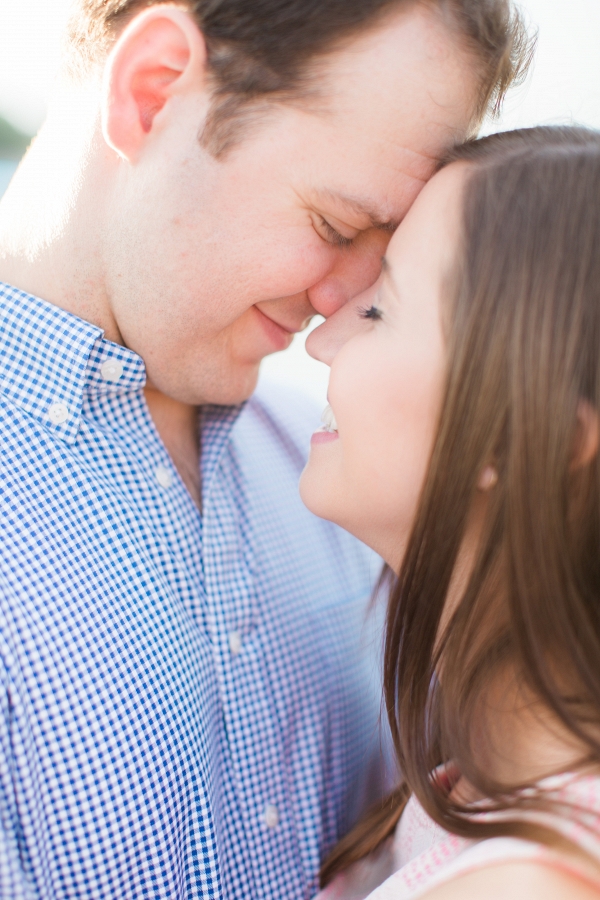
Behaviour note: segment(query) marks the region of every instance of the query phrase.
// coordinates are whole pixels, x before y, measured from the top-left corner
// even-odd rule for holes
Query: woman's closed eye
[[[380,320],[382,317],[382,312],[376,305],[372,305],[369,307],[362,307],[358,309],[358,313],[360,317],[365,319]]]

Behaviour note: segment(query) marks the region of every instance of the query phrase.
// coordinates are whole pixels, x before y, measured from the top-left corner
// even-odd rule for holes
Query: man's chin
[[[238,405],[250,398],[256,388],[260,369],[260,362],[243,363],[230,361],[229,365],[214,366],[212,371],[199,372],[187,368],[187,378],[183,369],[177,382],[157,375],[153,378],[150,371],[147,376],[147,388],[158,391],[175,401],[191,406],[217,405],[228,406]]]
[[[257,386],[260,368],[260,364],[253,364],[234,371],[223,372],[222,377],[204,386],[201,400],[196,401],[195,405],[212,405],[233,406],[238,405],[249,399],[254,392]]]

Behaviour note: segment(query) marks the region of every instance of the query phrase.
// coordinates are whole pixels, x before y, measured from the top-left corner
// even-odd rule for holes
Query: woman
[[[598,462],[600,392],[600,135],[580,129],[537,129],[492,137],[463,147],[424,190],[390,244],[381,280],[353,310],[346,309],[315,332],[312,351],[332,366],[326,428],[315,435],[300,491],[310,510],[345,527],[380,553],[395,576],[388,611],[384,666],[385,702],[404,784],[335,848],[322,870],[323,900],[347,900],[368,895],[368,884],[397,869],[371,896],[373,900],[528,897],[537,900],[585,900],[600,897],[600,473]]]

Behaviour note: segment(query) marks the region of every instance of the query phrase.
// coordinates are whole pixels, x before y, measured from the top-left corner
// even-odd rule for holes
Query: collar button
[[[100,372],[104,381],[112,383],[117,383],[123,375],[124,367],[123,363],[117,360],[108,360],[101,365]]]
[[[47,413],[48,418],[52,425],[58,426],[66,422],[69,417],[69,413],[68,406],[62,402],[57,402],[51,405]]]

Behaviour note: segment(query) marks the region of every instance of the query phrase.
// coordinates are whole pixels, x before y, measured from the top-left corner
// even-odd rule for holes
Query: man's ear
[[[102,126],[105,141],[123,158],[132,161],[136,159],[148,135],[158,123],[158,118],[171,98],[190,89],[197,91],[206,88],[206,45],[202,34],[191,15],[184,10],[168,5],[157,5],[139,14],[123,31],[110,54],[106,65],[103,89]]]
[[[571,466],[574,470],[588,465],[598,453],[600,442],[600,419],[598,411],[586,400],[581,399],[578,404],[577,413],[577,422],[573,456]]]

